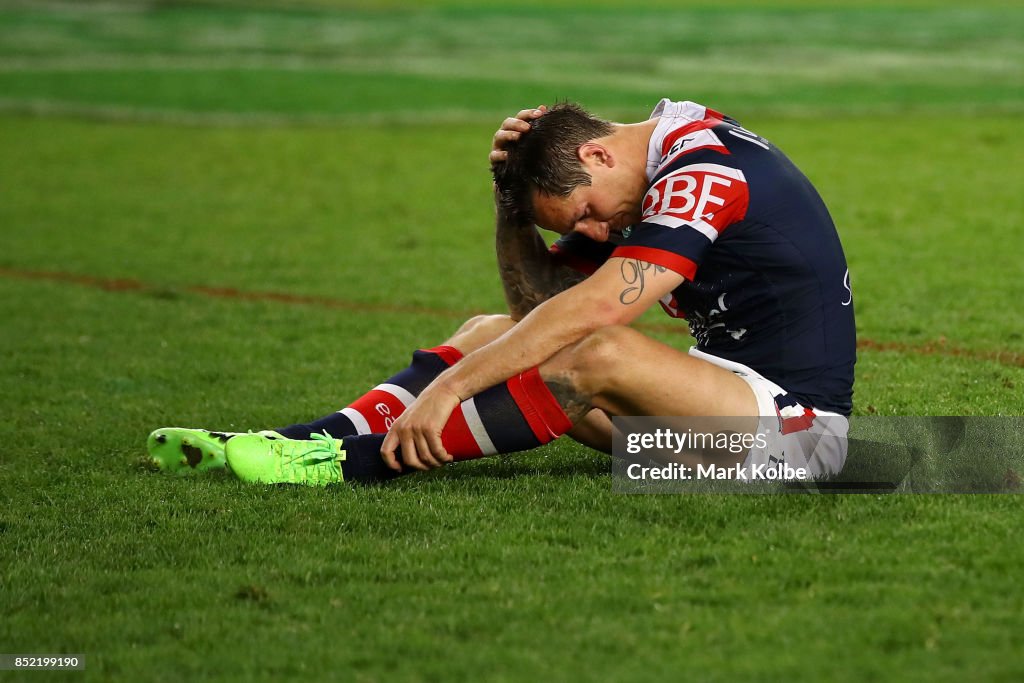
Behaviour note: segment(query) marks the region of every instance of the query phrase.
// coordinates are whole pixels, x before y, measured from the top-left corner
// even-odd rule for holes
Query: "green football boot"
[[[340,463],[346,458],[342,440],[325,434],[310,434],[310,440],[296,440],[280,438],[270,438],[263,434],[240,435],[229,440],[225,449],[229,468],[241,480],[252,483],[288,483],[312,486],[323,486],[344,481]]]
[[[203,471],[226,468],[225,444],[232,438],[240,434],[232,432],[216,432],[203,429],[181,428],[160,428],[151,433],[147,440],[147,448],[151,463],[160,470],[182,475]],[[271,438],[284,438],[275,432],[265,431],[259,433]]]

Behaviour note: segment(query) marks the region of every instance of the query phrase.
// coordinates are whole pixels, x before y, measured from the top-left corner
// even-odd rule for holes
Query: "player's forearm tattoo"
[[[564,267],[557,265],[553,260],[546,245],[533,226],[511,226],[499,218],[496,235],[496,247],[499,269],[510,313],[514,319],[520,320],[541,303],[583,280],[584,276]]]
[[[622,278],[626,286],[620,294],[620,304],[629,305],[636,302],[642,295],[648,275],[652,277],[667,270],[665,267],[637,259],[624,259],[620,268]]]
[[[545,381],[549,389],[563,409],[570,421],[575,424],[584,418],[591,409],[593,397],[577,389],[568,378],[555,376]]]

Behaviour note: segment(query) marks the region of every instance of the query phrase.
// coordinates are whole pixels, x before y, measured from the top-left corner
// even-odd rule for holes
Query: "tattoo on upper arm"
[[[639,300],[644,290],[647,276],[653,277],[668,270],[663,266],[636,259],[624,259],[620,267],[620,271],[623,281],[627,285],[620,294],[620,304],[629,305]]]

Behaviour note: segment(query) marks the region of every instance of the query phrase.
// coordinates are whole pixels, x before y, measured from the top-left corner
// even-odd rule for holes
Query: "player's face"
[[[637,189],[616,174],[613,169],[604,168],[592,172],[592,183],[588,186],[579,186],[566,197],[554,197],[538,193],[534,194],[534,208],[537,224],[541,227],[564,235],[575,231],[597,242],[606,242],[611,234],[620,234],[626,228],[639,220],[643,188]]]
[[[541,227],[564,235],[574,231],[598,242],[606,242],[611,234],[620,234],[628,226],[639,220],[639,204],[630,197],[602,191],[594,185],[578,187],[566,197],[552,197],[538,194],[535,198],[534,205],[537,223]]]

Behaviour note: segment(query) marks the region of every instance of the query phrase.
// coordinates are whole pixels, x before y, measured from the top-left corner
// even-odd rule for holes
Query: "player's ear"
[[[594,165],[604,166],[610,168],[615,165],[615,159],[610,150],[605,146],[595,142],[587,142],[580,146],[577,153],[581,163],[585,168]]]

